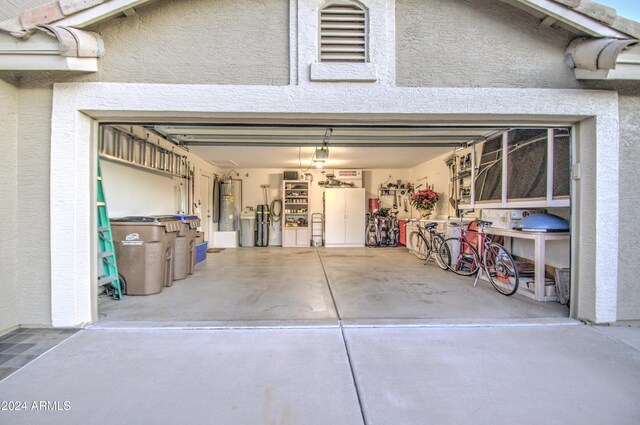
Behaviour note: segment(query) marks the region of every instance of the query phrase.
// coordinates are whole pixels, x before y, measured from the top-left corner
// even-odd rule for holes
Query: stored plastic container
[[[180,228],[179,222],[173,218],[164,218],[140,216],[131,216],[111,219],[111,225],[119,271],[126,281],[127,295],[147,295],[161,292],[164,286],[170,286],[172,282],[174,253],[176,236]]]
[[[205,260],[207,256],[207,252],[208,242],[203,242],[205,243],[197,244],[196,247],[196,263],[198,263]]]
[[[175,245],[175,251],[173,265],[173,280],[181,280],[187,278],[189,274],[193,274],[195,270],[196,258],[196,243],[197,229],[200,225],[200,217],[191,215],[171,215],[169,216],[156,216],[159,218],[169,218],[177,220],[180,224],[180,228],[177,234]]]

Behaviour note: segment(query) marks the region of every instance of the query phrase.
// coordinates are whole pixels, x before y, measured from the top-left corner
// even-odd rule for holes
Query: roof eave
[[[640,80],[640,45],[637,40],[597,39],[589,39],[579,38],[572,41],[566,50],[566,61],[568,66],[574,69],[576,79],[589,80]]]
[[[550,17],[575,30],[575,34],[586,35],[593,37],[605,37],[625,39],[633,36],[633,34],[629,34],[615,29],[604,23],[576,11],[552,0],[500,0],[518,7],[536,11],[542,15]]]
[[[593,71],[582,69],[575,69],[575,77],[579,80],[621,80],[636,81],[640,80],[640,65],[636,64],[635,65],[621,64],[614,69],[608,70],[601,70]]]
[[[55,54],[56,55],[38,53],[24,54],[20,54],[0,53],[0,70],[5,71],[55,71],[92,73],[98,71],[98,62],[97,58],[85,58],[65,57]]]
[[[157,0],[113,0],[99,4],[91,8],[87,9],[66,17],[61,20],[56,22],[56,25],[78,28],[82,29],[92,25],[106,21],[122,14],[126,14],[130,11]]]

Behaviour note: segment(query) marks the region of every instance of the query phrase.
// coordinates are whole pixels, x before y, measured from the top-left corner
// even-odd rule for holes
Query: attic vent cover
[[[365,10],[358,6],[353,4],[330,4],[322,9],[320,13],[320,62],[366,62],[366,14]]]

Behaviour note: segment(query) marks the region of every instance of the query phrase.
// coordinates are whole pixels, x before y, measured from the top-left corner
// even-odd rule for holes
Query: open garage
[[[105,199],[111,219],[115,219],[115,257],[133,255],[145,247],[126,239],[138,229],[135,220],[122,228],[121,217],[183,215],[197,217],[198,239],[190,247],[190,273],[173,271],[173,277],[143,270],[164,265],[139,261],[125,265],[119,274],[129,295],[118,301],[111,284],[100,298],[101,326],[132,326],[134,322],[157,321],[175,324],[219,325],[225,322],[331,324],[339,320],[356,323],[429,323],[440,320],[479,322],[496,320],[520,322],[528,318],[560,320],[569,316],[568,295],[560,305],[556,292],[562,283],[570,293],[570,175],[571,127],[536,127],[383,125],[298,123],[294,125],[263,123],[176,124],[103,124],[99,133],[99,150]],[[438,247],[423,228],[433,223],[440,240],[461,234],[457,226],[485,220],[491,222],[497,243],[507,241],[518,268],[518,291],[511,297],[504,297],[484,279],[458,275],[438,265]],[[527,216],[540,214],[563,218],[566,229],[517,229]],[[426,190],[438,195],[426,211],[415,199]],[[185,261],[179,250],[177,243],[171,262]],[[546,283],[536,296],[535,277]],[[542,263],[542,276],[535,276],[536,263]],[[549,251],[541,254],[537,236]],[[418,225],[426,237],[418,241]],[[270,213],[264,218],[258,211],[263,208]]]

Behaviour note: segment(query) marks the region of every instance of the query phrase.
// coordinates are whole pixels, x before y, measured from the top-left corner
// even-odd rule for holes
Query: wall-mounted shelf
[[[310,182],[301,180],[283,180],[283,197],[284,201],[283,216],[283,224],[282,228],[283,234],[283,247],[306,247],[310,246],[309,225],[309,198]]]
[[[104,126],[102,132],[102,136],[99,142],[99,156],[106,160],[136,167],[159,174],[177,177],[185,177],[188,171],[185,162],[186,157],[182,156],[150,142],[146,140],[135,137],[114,127]]]

